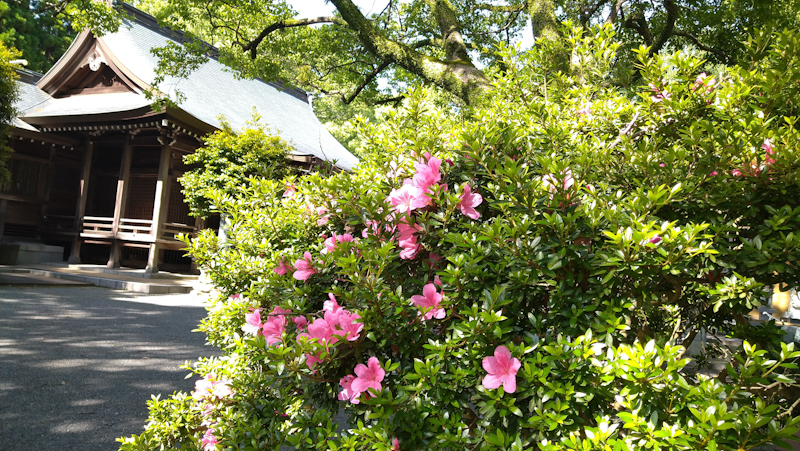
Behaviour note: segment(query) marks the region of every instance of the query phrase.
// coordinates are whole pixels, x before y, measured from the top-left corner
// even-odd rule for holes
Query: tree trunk
[[[445,49],[450,60],[442,61],[419,52],[407,45],[387,38],[368,21],[351,0],[331,0],[345,21],[368,51],[380,59],[393,63],[431,83],[435,84],[454,95],[462,99],[468,104],[473,104],[481,100],[490,82],[485,74],[474,66],[466,53],[461,35],[455,26],[455,17],[447,14],[446,8],[437,18],[440,25],[444,24],[447,30]],[[433,1],[436,7],[447,6],[444,1]]]
[[[533,34],[534,39],[541,39],[553,40],[559,38],[558,23],[555,13],[554,0],[531,0],[529,12],[530,11]]]

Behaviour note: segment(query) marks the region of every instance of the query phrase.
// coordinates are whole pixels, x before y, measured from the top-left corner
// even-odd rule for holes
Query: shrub
[[[259,117],[255,116],[241,133],[237,133],[227,122],[223,121],[222,129],[208,136],[204,145],[184,158],[185,164],[197,166],[179,179],[183,187],[183,193],[193,215],[207,218],[210,214],[220,211],[216,208],[215,201],[231,197],[235,197],[250,178],[281,179],[292,172],[285,161],[292,147],[278,136],[272,134],[270,129],[259,123]]]
[[[745,315],[761,302],[770,283],[798,284],[800,197],[794,91],[799,84],[797,33],[754,37],[753,67],[734,67],[715,75],[697,74],[701,59],[681,53],[641,60],[642,88],[631,95],[616,88],[606,79],[616,46],[609,28],[585,36],[573,29],[571,73],[548,72],[553,49],[541,46],[525,54],[505,49],[505,71],[496,74],[491,102],[460,122],[428,106],[421,91],[381,124],[362,124],[367,155],[355,173],[255,182],[218,206],[232,221],[227,248],[206,232],[191,243],[192,252],[223,292],[201,327],[225,355],[194,366],[202,387],[219,382],[233,391],[192,403],[198,426],[154,440],[164,421],[155,417],[144,434],[127,439],[121,449],[181,448],[294,449],[511,449],[516,450],[747,449],[784,440],[797,431],[797,350],[781,341],[776,325],[751,326]],[[691,371],[685,349],[702,327],[745,339],[727,369],[714,378]],[[350,417],[346,425],[336,415],[342,408]]]

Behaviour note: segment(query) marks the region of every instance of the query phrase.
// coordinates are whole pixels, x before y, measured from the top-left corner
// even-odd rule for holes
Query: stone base
[[[16,265],[37,264],[45,262],[59,262],[63,260],[64,248],[59,246],[54,246],[36,243],[2,243],[0,246],[0,264],[9,265]]]

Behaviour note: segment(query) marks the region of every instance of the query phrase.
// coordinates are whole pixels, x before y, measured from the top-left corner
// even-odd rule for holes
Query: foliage
[[[281,179],[291,172],[285,161],[293,147],[276,135],[269,134],[269,129],[258,123],[257,116],[241,134],[234,131],[228,123],[223,122],[222,129],[215,132],[206,138],[205,145],[183,158],[187,165],[196,165],[195,169],[185,173],[179,180],[183,187],[183,193],[193,215],[206,218],[213,212],[217,212],[215,203],[235,195],[251,177],[271,179]]]
[[[9,179],[10,175],[6,165],[6,161],[9,154],[12,150],[8,144],[10,137],[10,132],[11,124],[16,117],[16,113],[14,105],[18,97],[18,87],[16,83],[17,76],[15,70],[15,66],[10,62],[18,57],[19,53],[13,49],[9,49],[0,42],[0,183]]]
[[[355,172],[282,180],[254,180],[217,206],[231,218],[230,237],[224,247],[207,231],[190,243],[192,254],[223,292],[201,327],[225,357],[205,360],[194,368],[201,377],[191,410],[202,412],[182,423],[203,424],[160,439],[175,416],[151,422],[143,434],[126,439],[120,449],[194,448],[277,449],[282,445],[317,450],[475,449],[610,450],[647,449],[750,449],[768,443],[780,444],[798,430],[800,418],[791,416],[798,399],[798,350],[780,341],[782,333],[775,324],[753,325],[744,316],[765,297],[764,285],[783,282],[798,287],[800,204],[798,131],[795,125],[800,35],[796,31],[755,37],[749,44],[753,63],[711,77],[698,72],[704,61],[680,52],[649,58],[646,47],[639,49],[643,85],[632,99],[604,81],[619,45],[608,26],[585,35],[578,27],[569,31],[570,72],[551,70],[562,49],[544,44],[525,54],[503,49],[505,71],[494,74],[491,101],[461,121],[435,109],[417,92],[388,121],[363,124],[364,159]],[[726,369],[715,377],[691,371],[685,349],[702,327],[745,340]],[[350,416],[346,426],[336,414],[341,408]],[[220,387],[214,396],[200,388]]]
[[[779,2],[739,0],[710,1],[694,0],[664,0],[657,2],[646,0],[511,0],[488,2],[469,0],[420,0],[376,3],[347,0],[332,0],[335,14],[314,18],[298,17],[287,0],[262,0],[243,3],[233,3],[220,0],[144,0],[136,5],[155,15],[164,24],[187,33],[188,37],[204,40],[219,48],[222,61],[250,77],[289,82],[305,89],[334,97],[347,104],[357,98],[368,103],[383,103],[420,84],[440,87],[455,98],[471,104],[480,100],[488,83],[484,68],[500,69],[498,46],[520,43],[531,31],[536,39],[565,41],[569,35],[558,31],[564,23],[573,22],[585,30],[600,23],[611,24],[624,44],[615,61],[616,82],[627,86],[636,61],[635,49],[642,45],[650,46],[649,56],[671,49],[690,47],[702,53],[710,63],[736,64],[747,59],[741,43],[755,28],[792,29],[800,26],[800,0],[787,0]],[[190,42],[183,51],[174,48],[163,52],[161,75],[179,75],[185,68],[182,62],[204,57],[206,50]],[[561,67],[569,64],[569,53],[560,57]],[[369,13],[361,12],[357,4],[371,7]]]
[[[74,30],[64,18],[47,12],[37,12],[38,1],[31,4],[14,1],[8,2],[0,1],[0,41],[8,47],[17,48],[28,62],[27,69],[38,72],[45,73],[59,59],[69,46],[76,34]]]

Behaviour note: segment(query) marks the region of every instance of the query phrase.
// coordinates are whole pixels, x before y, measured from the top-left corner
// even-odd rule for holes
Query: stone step
[[[114,269],[108,268],[102,265],[86,264],[72,264],[61,262],[44,262],[37,266],[49,266],[54,268],[70,270],[86,271],[116,276],[133,277],[148,279],[162,279],[185,280],[193,281],[198,279],[198,275],[163,272],[164,271],[153,274],[146,273],[144,269],[126,268],[118,268]]]
[[[56,278],[86,283],[102,287],[148,294],[157,294],[188,293],[192,291],[193,285],[191,280],[185,281],[175,280],[154,282],[128,277],[123,278],[119,276],[107,275],[101,275],[87,271],[83,271],[71,269],[61,270],[54,268],[50,270],[38,268],[30,268],[30,274],[35,276]]]

